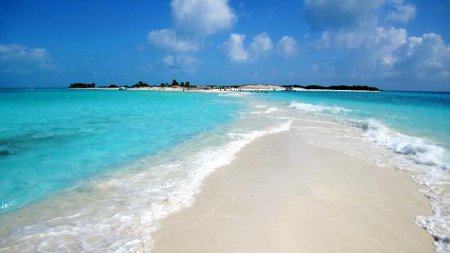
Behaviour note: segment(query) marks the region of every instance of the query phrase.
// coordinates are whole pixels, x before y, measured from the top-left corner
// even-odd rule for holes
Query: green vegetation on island
[[[288,90],[292,90],[294,88],[299,88],[309,90],[340,90],[359,91],[381,91],[379,88],[371,86],[363,85],[334,85],[330,86],[312,85],[285,85],[281,86],[284,87]]]
[[[69,85],[69,88],[95,88],[96,86],[96,84],[94,83],[73,83]]]
[[[343,91],[381,91],[379,88],[365,85],[334,85],[330,86],[314,85],[297,85],[299,84],[289,85],[250,84],[236,85],[203,85],[199,86],[191,85],[190,81],[179,82],[174,78],[171,83],[163,82],[158,85],[151,85],[143,81],[140,81],[130,86],[131,85],[120,86],[115,84],[111,84],[107,86],[103,86],[97,87],[103,89],[117,89],[121,90],[128,89],[159,89],[172,88],[192,90],[230,90],[247,91],[256,90],[254,91],[263,90],[293,91],[306,90],[320,90]],[[77,82],[69,85],[69,88],[82,89],[97,88],[95,83],[85,83]]]
[[[139,82],[131,86],[133,88],[140,88],[149,87],[151,86],[146,83],[142,81],[139,81]]]
[[[180,88],[178,87],[187,88],[194,88],[198,86],[193,86],[189,81],[181,82],[179,83],[175,78],[170,84],[166,82],[167,83],[162,83],[159,85],[152,85],[147,83],[143,81],[140,81],[132,85],[127,85],[119,86],[121,85],[112,84],[104,86],[100,86],[96,87],[95,83],[84,83],[78,82],[70,84],[69,87],[71,89],[80,89],[87,88],[85,89],[94,88],[115,88],[113,89],[122,88],[132,89],[135,88],[142,88],[161,87],[165,87]]]

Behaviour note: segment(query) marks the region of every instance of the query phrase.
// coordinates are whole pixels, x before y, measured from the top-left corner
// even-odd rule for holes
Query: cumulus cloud
[[[269,54],[273,51],[274,46],[270,37],[267,33],[264,32],[259,34],[252,38],[252,42],[247,47],[245,44],[245,34],[236,34],[234,33],[230,35],[227,41],[222,44],[221,48],[222,50],[230,61],[236,63],[244,63],[256,60],[260,58]]]
[[[413,36],[409,37],[407,41],[397,53],[400,56],[393,69],[398,73],[405,73],[409,75],[413,75],[419,77],[427,77],[431,76],[435,77],[448,78],[450,77],[450,46],[445,43],[440,35],[433,33],[428,33],[419,37]]]
[[[199,48],[199,42],[194,39],[189,40],[187,39],[183,39],[179,38],[176,31],[171,29],[163,29],[161,30],[153,31],[149,32],[148,37],[149,42],[158,47],[168,50],[180,52],[188,52],[197,51]]]
[[[168,55],[162,59],[163,64],[166,66],[173,66],[175,64],[175,60],[174,56],[170,55]]]
[[[298,51],[298,48],[297,43],[294,38],[293,38],[289,36],[284,36],[278,41],[277,46],[278,51],[284,56],[287,57],[292,57],[296,55]]]
[[[192,53],[199,51],[209,36],[230,29],[237,22],[237,17],[234,13],[227,0],[171,0],[170,4],[173,24],[172,28],[150,31],[148,34],[148,41],[155,46],[166,50],[176,55],[168,55],[155,64],[166,68],[170,67],[177,68],[186,72],[194,72],[201,61],[194,57]],[[230,41],[228,46],[231,51],[236,50],[234,43],[239,41]],[[245,61],[245,56],[241,59],[236,58],[235,61]]]
[[[236,34],[234,33],[229,36],[229,38],[227,41],[223,43],[222,48],[223,51],[230,61],[237,63],[243,63],[249,61],[250,57],[250,56],[249,52],[245,49],[244,45],[245,35],[241,34]]]
[[[424,78],[428,77],[433,78],[441,78],[450,76],[450,46],[445,43],[440,35],[432,33],[425,34],[421,36],[409,36],[405,29],[392,27],[388,28],[381,27],[377,27],[372,30],[364,32],[358,30],[354,31],[349,31],[335,32],[332,36],[328,37],[329,46],[338,49],[348,50],[348,58],[340,60],[335,66],[338,72],[356,78],[370,77],[371,78],[403,78],[407,77]]]
[[[398,22],[407,23],[416,16],[416,8],[413,4],[409,4],[405,3],[401,0],[394,0],[394,2],[393,9],[386,15],[386,19],[387,21]]]
[[[34,74],[45,71],[53,70],[54,66],[51,58],[49,54],[45,48],[30,48],[26,46],[13,44],[0,44],[0,71],[4,74],[23,75],[27,75]]]
[[[405,28],[389,26],[393,24],[405,24],[416,16],[416,6],[401,0],[358,1],[354,0],[343,1],[341,6],[338,6],[341,1],[333,0],[325,0],[319,1],[305,0],[305,8],[308,13],[311,26],[322,29],[321,35],[312,45],[317,49],[328,49],[335,50],[335,56],[342,52],[346,52],[341,57],[330,62],[335,72],[347,77],[361,79],[409,79],[414,78],[418,80],[426,78],[450,78],[450,48],[439,34],[430,33],[419,36],[411,36]],[[337,15],[330,15],[334,10]],[[340,21],[343,17],[348,21]],[[368,16],[360,15],[367,12]],[[360,7],[362,13],[357,13]],[[331,17],[326,16],[327,12]]]
[[[181,53],[176,55],[169,54],[164,57],[156,62],[156,63],[149,66],[150,69],[159,71],[180,72],[184,73],[191,74],[195,73],[197,69],[202,63],[202,61],[198,59],[193,55]]]
[[[304,3],[306,17],[312,28],[317,29],[333,30],[346,29],[352,29],[370,26],[376,26],[382,20],[389,22],[399,22],[406,23],[415,17],[416,11],[415,4],[406,3],[402,0],[323,0],[319,1],[315,0],[305,0]]]
[[[392,71],[395,65],[401,56],[397,53],[400,48],[404,46],[407,41],[408,36],[405,29],[397,28],[389,28],[377,27],[375,30],[362,34],[359,31],[358,34],[352,33],[344,33],[337,36],[336,44],[341,47],[353,50],[352,55],[357,61],[352,68],[357,71],[353,74],[369,75],[381,77],[391,77],[394,75]]]
[[[391,51],[396,49],[405,43],[407,39],[407,33],[405,29],[392,27],[388,28],[380,27],[376,27],[375,29],[363,32],[361,31],[339,32],[334,34],[333,38],[335,46],[342,48],[351,49],[363,47],[369,49],[373,50],[373,49],[386,51]]]
[[[272,51],[273,49],[273,45],[272,41],[270,37],[267,33],[263,32],[255,36],[252,41],[250,45],[250,50],[252,54],[255,58],[262,56]]]
[[[199,36],[207,36],[231,28],[237,20],[237,17],[229,5],[227,0],[172,0],[171,5],[173,19],[176,27],[181,30],[193,33]]]
[[[330,32],[328,31],[324,31],[319,39],[312,43],[313,46],[317,49],[325,49],[330,48],[331,44],[331,39]]]
[[[246,45],[245,40],[246,36],[243,34],[238,34],[234,33],[229,36],[228,40],[221,45],[220,48],[228,59],[232,62],[237,63],[246,63],[250,62],[255,61],[261,58],[270,55],[274,51],[275,47],[270,36],[267,33],[263,32],[253,37],[250,43]],[[279,39],[276,45],[276,52],[286,57],[291,57],[296,55],[298,51],[297,43],[293,37],[288,36],[284,36]]]
[[[337,29],[345,27],[354,27],[361,26],[376,22],[376,18],[377,10],[384,4],[385,0],[349,0],[345,1],[339,0],[323,0],[319,1],[315,0],[305,0],[304,3],[306,17],[310,24],[315,29],[328,29],[330,28]]]

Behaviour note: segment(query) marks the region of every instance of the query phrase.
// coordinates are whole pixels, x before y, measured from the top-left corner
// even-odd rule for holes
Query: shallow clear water
[[[64,141],[55,141],[49,145],[35,146],[42,151],[28,151],[48,154],[48,161],[71,166],[64,170],[65,184],[53,184],[58,180],[60,165],[49,168],[43,166],[33,175],[25,175],[29,183],[51,185],[35,195],[31,186],[27,189],[28,184],[17,184],[27,198],[14,198],[6,191],[15,192],[10,188],[2,188],[9,203],[17,200],[24,206],[6,206],[10,211],[0,215],[0,252],[13,250],[24,252],[33,251],[44,252],[73,251],[102,252],[148,252],[153,244],[151,235],[159,226],[158,221],[168,215],[192,204],[204,178],[215,169],[230,162],[241,148],[260,136],[289,129],[290,121],[253,114],[253,104],[259,104],[258,100],[244,94],[218,94],[169,92],[123,91],[39,91],[39,93],[10,95],[11,105],[18,101],[28,101],[21,96],[42,98],[43,101],[30,104],[30,108],[48,105],[49,109],[43,111],[55,110],[61,113],[41,114],[44,122],[51,122],[58,126],[62,125],[77,133],[81,132],[81,138],[70,136],[67,146]],[[25,166],[11,170],[13,163],[6,161],[3,165],[10,185],[21,181],[21,176],[35,167]],[[73,128],[73,120],[56,120],[68,112],[62,105],[71,106],[69,118],[77,118],[80,122]],[[28,117],[34,117],[32,112],[17,118],[22,122],[33,123]],[[69,97],[67,104],[60,102],[62,94]],[[91,120],[96,120],[100,126],[91,126]],[[3,159],[9,159],[18,153],[5,155]],[[28,157],[23,155],[19,161],[27,162]],[[55,104],[51,99],[52,95],[58,101],[54,109]],[[44,137],[42,141],[46,140],[53,141],[51,137]],[[50,134],[46,126],[41,131]],[[38,157],[32,161],[40,165]],[[8,117],[15,119],[11,112]],[[7,134],[13,134],[8,131],[2,131]],[[22,124],[25,130],[27,124]],[[83,153],[86,148],[89,152]]]
[[[433,214],[429,216],[418,216],[415,222],[434,236],[438,252],[450,252],[450,118],[450,93],[396,92],[367,93],[363,92],[285,92],[260,95],[269,101],[276,102],[291,112],[298,112],[293,117],[299,119],[306,116],[313,116],[317,122],[308,131],[306,140],[310,143],[340,150],[349,155],[359,157],[383,166],[388,166],[412,172],[414,180],[427,187],[425,194],[428,197]]]
[[[0,96],[0,250],[38,251],[43,252],[67,250],[92,252],[105,251],[149,251],[152,247],[151,233],[159,228],[159,220],[193,203],[195,194],[201,189],[202,180],[217,168],[230,162],[241,148],[260,136],[292,129],[297,136],[312,144],[339,150],[349,155],[382,165],[403,169],[412,172],[415,180],[426,186],[433,214],[429,216],[419,216],[415,222],[437,238],[436,245],[439,252],[450,251],[450,184],[449,161],[450,139],[450,93],[387,92],[375,93],[331,92],[207,93],[127,91],[1,90]]]
[[[286,102],[284,103],[299,102],[318,106],[343,108],[345,110],[340,111],[340,116],[344,116],[356,119],[373,119],[381,121],[385,125],[402,133],[426,138],[440,145],[450,149],[450,93],[401,92],[378,92],[374,93],[364,92],[285,92],[283,93],[273,93],[267,98]]]
[[[41,198],[54,191],[70,186],[79,181],[91,178],[106,170],[111,170],[140,158],[157,152],[161,152],[198,134],[212,129],[231,120],[241,105],[231,98],[199,93],[181,93],[128,91],[34,90],[0,90],[0,213],[10,210]]]

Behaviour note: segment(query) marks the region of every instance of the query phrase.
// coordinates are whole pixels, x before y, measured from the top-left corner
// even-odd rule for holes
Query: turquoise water
[[[242,98],[233,97],[199,93],[179,93],[134,91],[130,92],[117,91],[43,90],[0,90],[0,173],[0,213],[8,211],[43,197],[54,191],[71,186],[80,181],[94,177],[105,171],[125,165],[145,156],[162,151],[234,119],[238,111],[243,111]],[[400,133],[425,139],[448,151],[450,147],[450,93],[389,92],[371,93],[339,92],[280,92],[251,95],[266,101],[280,103],[284,106],[292,108],[292,103],[304,111],[326,113],[335,116],[358,120],[372,119],[387,127]]]
[[[425,138],[433,142],[450,150],[450,93],[403,92],[380,92],[376,93],[358,92],[288,92],[284,93],[276,93],[270,94],[269,99],[278,100],[285,103],[298,102],[319,106],[330,107],[339,107],[344,109],[340,114],[340,116],[356,119],[373,119],[378,120],[388,127],[405,134]]]
[[[416,224],[424,228],[434,237],[438,252],[450,252],[450,99],[450,93],[400,92],[383,92],[377,93],[355,92],[287,92],[259,95],[270,101],[275,102],[290,110],[303,113],[295,117],[299,119],[305,116],[312,115],[326,125],[309,131],[308,135],[313,136],[312,143],[340,150],[352,156],[360,157],[376,164],[397,168],[411,172],[414,180],[426,187],[425,191],[432,211],[432,215],[426,216],[417,216]]]
[[[404,155],[413,156],[417,163],[436,166],[444,170],[450,169],[449,153],[450,149],[450,93],[401,92],[377,92],[373,93],[363,92],[287,92],[270,94],[267,99],[279,102],[291,108],[307,112],[326,115],[336,120],[350,124],[365,131],[365,135],[375,142],[386,146],[393,151]]]
[[[11,210],[46,196],[50,193],[73,185],[82,180],[87,180],[100,174],[106,170],[110,170],[157,152],[163,152],[170,147],[183,142],[198,134],[212,129],[231,120],[241,104],[232,102],[233,98],[199,93],[181,93],[133,91],[129,92],[116,91],[42,90],[0,90],[0,213]]]
[[[216,169],[232,161],[241,148],[260,136],[292,129],[294,136],[314,145],[325,146],[378,164],[410,171],[417,182],[425,185],[433,214],[428,216],[418,216],[416,222],[436,238],[438,252],[450,252],[450,154],[450,93],[387,92],[373,93],[339,92],[202,93],[190,92],[59,90],[0,90],[0,250],[51,252],[61,250],[61,244],[68,251],[108,252],[113,251],[150,251],[152,247],[152,233],[159,228],[159,220],[192,204],[202,185],[202,180]]]

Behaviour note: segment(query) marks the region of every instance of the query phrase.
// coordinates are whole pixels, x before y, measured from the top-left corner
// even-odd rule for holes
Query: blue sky
[[[295,84],[364,84],[375,85],[385,89],[450,91],[450,0],[418,1],[394,0],[247,0],[174,0],[94,1],[80,0],[50,1],[13,0],[0,2],[0,87],[63,87],[74,81],[94,82],[99,85],[114,84],[133,84],[141,79],[154,85],[174,79],[187,80],[194,84],[231,84],[254,83]]]

